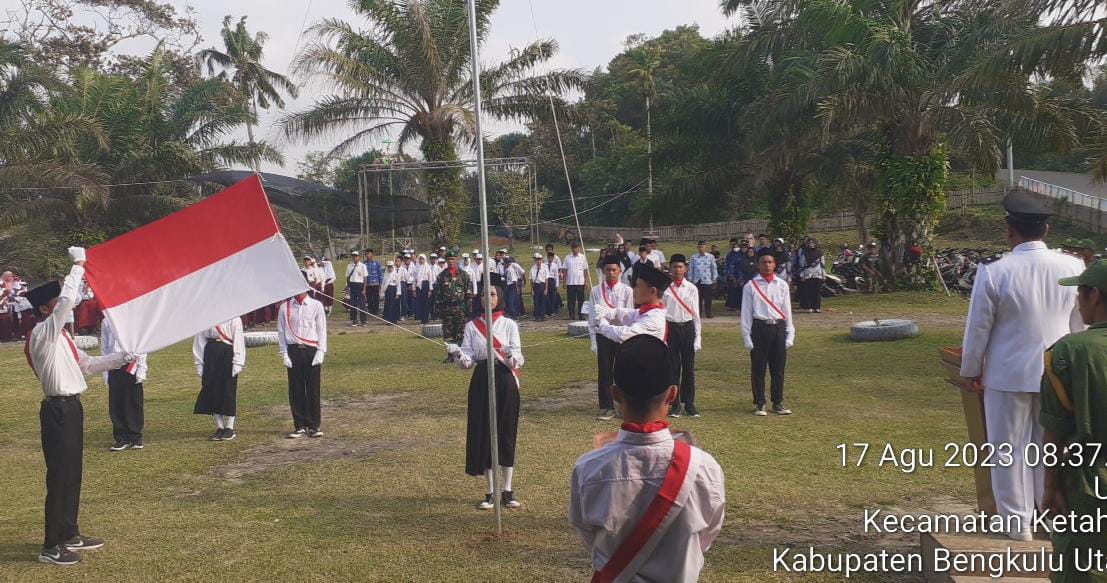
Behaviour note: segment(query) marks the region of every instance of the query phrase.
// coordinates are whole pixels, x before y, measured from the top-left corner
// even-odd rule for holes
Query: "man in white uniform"
[[[327,317],[322,304],[304,293],[288,300],[281,305],[278,317],[278,337],[279,353],[287,372],[289,391],[289,402],[294,424],[294,431],[287,436],[294,439],[306,436],[314,438],[324,437],[321,428],[321,367],[327,351]]]
[[[584,291],[586,283],[586,274],[589,268],[586,257],[581,251],[581,243],[575,240],[571,245],[571,253],[565,257],[561,271],[566,286],[567,294],[568,315],[571,320],[581,320],[581,311],[584,301]]]
[[[651,336],[635,336],[620,345],[614,364],[614,395],[625,421],[617,435],[597,436],[597,449],[578,458],[572,475],[569,517],[589,553],[596,573],[592,581],[621,581],[696,582],[704,563],[704,556],[722,529],[725,510],[724,474],[715,458],[689,443],[688,434],[673,433],[664,417],[677,397],[677,387],[671,384],[670,360],[664,343]]]
[[[618,308],[612,309],[601,303],[592,307],[597,323],[598,333],[617,343],[621,343],[634,336],[641,334],[651,335],[663,341],[667,340],[667,329],[665,309],[662,298],[666,290],[672,282],[671,277],[666,273],[653,267],[651,263],[645,262],[636,267],[636,280],[634,288],[634,303],[638,308]]]
[[[607,255],[603,265],[604,281],[592,288],[590,305],[593,306],[589,318],[592,352],[597,355],[598,371],[598,397],[600,413],[597,418],[601,420],[611,420],[615,415],[614,404],[611,394],[611,388],[613,384],[613,369],[615,353],[619,343],[598,333],[600,322],[596,306],[603,305],[604,309],[611,310],[619,309],[634,310],[634,290],[621,281],[622,263],[616,255]]]
[[[1007,241],[1013,252],[1001,258],[986,260],[979,266],[972,293],[964,335],[961,373],[977,391],[983,391],[987,435],[990,443],[1012,449],[1010,458],[1003,457],[991,471],[992,485],[998,513],[1005,518],[1018,516],[1021,529],[1006,533],[1015,540],[1031,540],[1032,513],[1036,503],[1040,505],[1044,487],[1043,466],[1027,467],[1022,456],[1029,443],[1041,445],[1042,429],[1038,421],[1040,408],[1039,388],[1044,368],[1044,351],[1064,335],[1083,330],[1083,323],[1076,304],[1076,288],[1057,285],[1059,278],[1079,276],[1085,267],[1080,259],[1049,250],[1043,240],[1049,231],[1048,218],[1053,212],[1048,206],[1030,195],[1014,191],[1002,202],[1007,212]]]

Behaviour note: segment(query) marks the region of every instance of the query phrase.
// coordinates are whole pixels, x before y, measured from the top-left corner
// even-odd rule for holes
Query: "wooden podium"
[[[970,442],[981,447],[987,440],[983,395],[972,391],[960,375],[962,348],[939,348],[942,366],[948,373],[946,381],[959,390]],[[990,515],[997,513],[991,485],[990,468],[976,467],[974,471],[978,509]]]

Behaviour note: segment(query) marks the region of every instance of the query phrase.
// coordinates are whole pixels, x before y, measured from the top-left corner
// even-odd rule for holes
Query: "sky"
[[[489,62],[505,58],[512,48],[522,47],[540,37],[557,39],[561,51],[550,60],[552,68],[580,68],[589,71],[605,66],[623,47],[623,42],[630,34],[643,33],[653,36],[680,25],[697,24],[704,36],[711,37],[736,24],[736,20],[724,17],[718,7],[718,0],[503,0],[491,23],[490,35],[482,52],[482,61]],[[336,17],[362,23],[349,8],[347,0],[239,0],[229,3],[224,0],[173,0],[180,7],[190,5],[195,9],[204,39],[203,47],[213,46],[222,49],[219,33],[224,16],[231,12],[236,18],[245,14],[251,32],[265,31],[270,38],[266,47],[266,67],[281,73],[287,72],[297,46],[303,44],[299,34],[307,13],[307,26],[323,18]],[[297,164],[308,151],[329,150],[339,138],[309,143],[280,144],[287,160],[283,168],[269,163],[262,170],[295,174]],[[301,110],[309,107],[321,92],[316,89],[302,91],[299,98],[288,103],[288,109]],[[279,138],[272,126],[280,112],[273,110],[261,114],[262,134],[269,139]],[[485,133],[491,136],[519,129],[515,124],[485,123]]]

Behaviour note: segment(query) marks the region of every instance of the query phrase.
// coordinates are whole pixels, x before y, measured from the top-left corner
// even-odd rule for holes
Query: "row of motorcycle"
[[[935,259],[938,270],[948,290],[968,295],[971,292],[978,266],[983,259],[991,254],[987,250],[967,248],[947,248],[936,253]],[[835,261],[824,282],[822,294],[825,298],[855,293],[870,287],[869,275],[863,267],[866,250],[862,246],[855,251],[841,253]]]

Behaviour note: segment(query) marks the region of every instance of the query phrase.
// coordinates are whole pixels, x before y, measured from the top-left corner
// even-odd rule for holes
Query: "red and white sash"
[[[220,325],[216,325],[214,328],[221,339],[225,343],[233,345],[233,339],[227,335],[222,329]]]
[[[298,335],[294,326],[291,310],[293,299],[291,299],[286,302],[286,327],[288,331],[298,343],[313,347],[318,347],[318,341],[310,340],[304,338]]]
[[[28,334],[25,341],[24,351],[27,362],[37,378],[39,375],[33,363],[33,360],[30,353],[30,343],[32,339],[32,334]],[[79,352],[74,342],[66,330],[63,329],[62,335],[67,342],[73,356],[75,362],[80,362]]]
[[[601,288],[601,294],[602,298],[608,307],[613,309],[617,306],[609,299],[609,285],[605,282],[601,282],[600,286]]]
[[[509,364],[508,356],[503,350],[502,342],[493,334],[492,336],[493,346],[496,358],[502,363],[509,368],[516,380],[517,385],[521,385],[519,372]],[[488,330],[485,320],[477,318],[472,321],[476,330],[483,338],[487,338],[488,334]],[[502,312],[498,312],[493,315],[493,326],[498,319],[502,316]]]
[[[592,583],[611,583],[627,580],[639,571],[674,522],[690,496],[694,480],[687,479],[692,472],[693,464],[691,446],[681,440],[674,440],[673,456],[660,489],[638,522],[600,570],[593,573]]]
[[[674,298],[684,309],[692,318],[699,318],[698,314],[687,305],[680,297],[679,292],[673,290],[671,285],[670,290],[670,296]],[[675,286],[679,289],[680,286]]]
[[[781,320],[787,320],[787,318],[780,308],[772,302],[756,282],[756,278],[749,281],[758,294],[767,305],[779,316]]]

